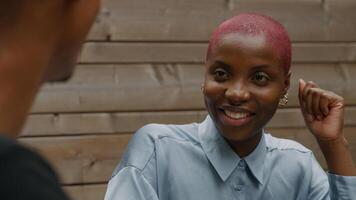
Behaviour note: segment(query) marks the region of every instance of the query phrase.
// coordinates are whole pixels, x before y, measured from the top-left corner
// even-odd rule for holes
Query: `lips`
[[[231,118],[233,119],[237,119],[235,120],[245,118],[252,115],[251,113],[239,112],[234,112],[226,110],[224,110],[225,115],[226,115]]]
[[[224,107],[220,108],[220,111],[222,111],[222,120],[224,124],[229,125],[236,126],[240,126],[244,125],[248,123],[252,120],[255,115],[255,113],[250,111],[249,110],[236,107],[228,106],[229,107]]]

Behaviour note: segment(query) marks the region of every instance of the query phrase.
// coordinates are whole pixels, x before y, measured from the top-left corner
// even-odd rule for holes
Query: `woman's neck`
[[[262,137],[263,131],[260,131],[254,135],[246,140],[240,141],[229,141],[227,140],[228,143],[237,155],[241,158],[248,156],[249,154],[253,152],[258,145]]]

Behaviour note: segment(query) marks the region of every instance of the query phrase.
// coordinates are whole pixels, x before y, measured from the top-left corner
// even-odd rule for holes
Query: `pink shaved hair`
[[[209,44],[207,52],[206,59],[208,61],[212,55],[214,49],[218,43],[221,38],[225,35],[230,34],[237,33],[250,36],[256,36],[262,34],[266,36],[267,40],[277,52],[280,55],[281,61],[286,74],[289,72],[291,64],[291,43],[287,32],[283,26],[280,23],[268,16],[258,14],[254,13],[243,13],[227,20],[220,24],[214,31],[209,41]]]

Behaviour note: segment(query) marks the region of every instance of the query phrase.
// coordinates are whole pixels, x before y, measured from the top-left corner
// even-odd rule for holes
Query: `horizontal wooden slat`
[[[20,141],[26,145],[28,145],[37,150],[50,161],[59,173],[63,184],[104,183],[109,179],[114,168],[118,163],[119,159],[123,152],[132,134],[127,134],[125,135],[90,136],[55,137],[29,138],[21,138]]]
[[[68,194],[72,200],[103,200],[105,195],[106,189],[106,184],[94,184],[92,185],[87,185],[69,186],[65,186],[64,189]]]
[[[182,65],[179,64],[175,65],[109,65],[109,68],[97,66],[85,66],[79,69],[72,82],[65,84],[48,85],[44,87],[38,97],[32,112],[37,113],[66,112],[106,112],[129,111],[143,111],[204,109],[203,100],[200,86],[203,81],[204,71],[204,67],[200,64],[192,64]],[[303,78],[307,80],[312,80],[319,84],[324,89],[331,90],[344,97],[347,105],[355,105],[356,101],[356,94],[353,87],[356,82],[352,77],[356,76],[356,64],[295,64],[292,68],[293,72],[291,86],[289,91],[290,97],[289,106],[298,106],[297,96],[298,78]],[[88,69],[93,67],[93,71]]]
[[[98,88],[84,88],[74,89],[76,88],[57,90],[51,90],[44,92],[39,95],[36,103],[33,109],[33,113],[65,112],[83,112],[124,111],[163,110],[171,110],[173,109],[182,110],[202,108],[201,95],[199,92],[200,90],[194,87],[180,88],[175,87],[157,88],[133,88],[125,89],[118,87],[100,87]]]
[[[202,84],[204,73],[204,68],[203,64],[171,64],[98,64],[80,65],[77,67],[73,76],[68,82],[62,83],[48,84],[44,86],[43,90],[50,90],[54,88],[83,87],[87,87],[116,86],[123,88],[135,88],[139,87],[146,88],[164,86],[168,87],[178,85],[182,87],[191,85]]]
[[[199,63],[197,64],[98,64],[78,65],[72,78],[67,83],[53,84],[49,84],[43,88],[52,88],[69,87],[70,85],[81,86],[115,85],[125,88],[126,87],[135,87],[168,86],[180,85],[182,86],[202,83],[204,74],[204,63]],[[296,80],[301,77],[310,80],[315,79],[317,82],[330,85],[335,83],[335,85],[344,85],[353,81],[352,77],[356,76],[356,63],[338,63],[334,64],[326,63],[301,63],[299,64],[292,64],[292,80]],[[328,77],[327,79],[323,77]]]
[[[194,0],[196,1],[184,0],[177,1],[171,0],[153,0],[149,1],[135,0],[105,0],[102,11],[88,39],[93,40],[145,41],[207,41],[213,29],[225,19],[237,13],[246,12],[256,12],[272,16],[286,27],[294,41],[356,41],[356,28],[355,15],[356,2],[350,0],[341,2],[334,0],[285,1],[275,0],[268,1],[254,0],[247,1],[239,0]]]
[[[84,48],[80,58],[80,63],[88,63],[92,62],[97,63],[128,63],[132,62],[134,63],[157,62],[161,63],[168,62],[204,62],[204,56],[207,46],[206,44],[194,43],[148,43],[87,43]]]
[[[56,115],[52,114],[35,114],[30,116],[22,135],[27,137],[32,136],[67,135],[90,134],[105,134],[128,133],[135,131],[144,125],[150,123],[177,124],[182,124],[194,122],[201,122],[207,115],[206,111],[178,111],[174,112],[154,112],[110,113],[93,113],[71,114],[60,114]],[[300,128],[305,127],[305,124],[299,109],[280,109],[268,124],[268,127],[277,128]],[[356,126],[356,107],[346,107],[345,116],[345,126]]]
[[[87,43],[82,53],[80,61],[84,63],[163,63],[171,62],[175,63],[199,63],[204,62],[207,48],[207,44],[195,43]],[[293,56],[292,60],[295,62],[349,62],[356,61],[356,43],[297,43],[293,45]]]
[[[347,104],[345,116],[345,132],[354,160],[356,160],[356,95],[354,91],[356,70],[356,0],[206,0],[104,0],[101,12],[82,52],[79,65],[73,78],[65,84],[48,84],[43,87],[27,123],[20,141],[42,153],[58,171],[65,189],[74,200],[95,200],[104,199],[106,184],[134,131],[148,123],[164,123],[181,124],[202,121],[206,115],[200,88],[203,79],[205,54],[208,40],[213,29],[224,20],[238,12],[257,12],[269,15],[281,22],[287,29],[293,42],[293,74],[288,108],[279,110],[266,128],[274,135],[297,140],[313,150],[324,169],[326,164],[315,140],[306,128],[298,108],[298,103],[296,98],[298,77],[315,81],[322,87],[343,95]]]
[[[36,149],[48,159],[58,171],[63,183],[66,184],[103,183],[109,179],[114,168],[117,164],[131,136],[130,134],[126,135],[85,136],[59,137],[27,138],[22,138],[21,142]],[[284,138],[291,138],[300,142],[313,150],[325,169],[325,163],[319,150],[317,144],[307,129],[303,128],[284,128],[280,129],[270,128],[267,130],[277,136],[281,136]],[[345,127],[344,131],[349,143],[349,147],[354,159],[356,160],[356,134],[355,136],[356,126],[351,127]]]
[[[136,131],[139,128],[149,123],[178,124],[183,124],[202,121],[206,115],[206,111],[181,111],[179,112],[144,112],[134,113],[136,112],[128,113],[93,113],[71,114],[60,114],[56,115],[50,114],[40,115],[42,114],[31,115],[28,120],[27,125],[24,130],[22,135],[27,137],[31,136],[66,135],[91,134],[107,134],[128,133]]]

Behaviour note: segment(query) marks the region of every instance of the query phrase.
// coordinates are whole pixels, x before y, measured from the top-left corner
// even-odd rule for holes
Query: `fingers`
[[[313,119],[321,120],[329,114],[331,108],[336,105],[343,105],[343,98],[331,92],[321,89],[318,85],[311,81],[307,82],[300,80],[299,83],[299,95],[300,105],[302,109],[303,114],[310,120],[315,120]]]
[[[299,79],[299,90],[298,97],[300,106],[303,114],[304,114],[308,113],[306,112],[306,108],[305,101],[303,101],[303,92],[305,88],[306,84],[304,80],[303,79]]]
[[[305,87],[303,91],[302,96],[303,100],[305,100],[305,104],[307,112],[310,114],[312,113],[313,98],[313,94],[311,88],[316,87],[310,82],[308,82]]]
[[[324,116],[328,115],[329,111],[329,102],[327,98],[321,98],[320,101],[320,108]]]
[[[320,93],[316,92],[315,92],[311,95],[310,95],[312,99],[309,101],[311,101],[310,105],[311,103],[311,110],[315,118],[318,118],[316,119],[321,120],[323,118],[323,114],[320,106],[320,101],[322,98]]]
[[[304,80],[303,79],[299,79],[299,93],[298,94],[299,102],[302,103],[302,94],[306,84]]]

